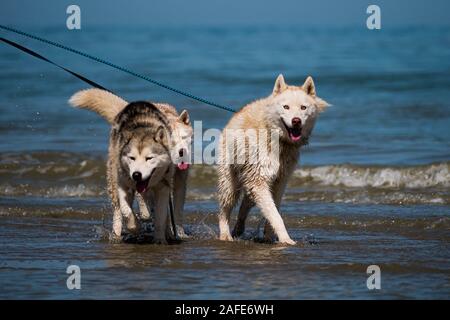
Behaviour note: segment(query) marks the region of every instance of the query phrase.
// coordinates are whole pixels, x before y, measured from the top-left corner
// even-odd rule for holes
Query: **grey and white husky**
[[[151,204],[155,209],[155,241],[165,244],[166,238],[167,210],[170,192],[173,188],[176,221],[179,235],[185,236],[182,224],[182,212],[185,198],[187,174],[190,160],[192,129],[187,111],[185,109],[179,116],[175,108],[167,104],[155,104],[147,102],[135,102],[129,104],[119,97],[107,91],[96,89],[90,89],[78,92],[70,99],[70,103],[74,106],[90,110],[99,114],[112,125],[108,161],[108,190],[114,210],[113,231],[115,236],[120,237],[122,228],[122,216],[127,219],[127,228],[132,232],[138,227],[135,215],[132,210],[132,205],[135,195],[138,201],[142,218],[149,218],[149,212],[146,205]]]

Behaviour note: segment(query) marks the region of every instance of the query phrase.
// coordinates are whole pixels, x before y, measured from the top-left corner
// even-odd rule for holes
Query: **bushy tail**
[[[72,106],[80,108],[87,109],[93,111],[97,113],[104,118],[111,124],[113,124],[115,117],[129,104],[125,100],[107,91],[99,89],[89,89],[85,90],[82,90],[76,93],[70,98],[69,102]]]

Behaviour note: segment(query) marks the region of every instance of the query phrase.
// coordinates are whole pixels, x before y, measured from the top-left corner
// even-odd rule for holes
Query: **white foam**
[[[411,188],[424,188],[437,186],[444,187],[450,186],[450,163],[441,163],[439,164],[433,164],[425,166],[405,167],[360,167],[349,165],[336,165],[297,169],[294,175],[299,178],[311,180],[316,183],[335,186],[340,185],[348,187],[363,187],[386,188],[398,188],[402,187]]]

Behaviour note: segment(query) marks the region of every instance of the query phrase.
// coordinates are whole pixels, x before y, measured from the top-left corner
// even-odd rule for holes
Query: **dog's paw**
[[[134,234],[139,232],[139,223],[135,217],[136,216],[132,215],[128,217],[127,222],[127,228],[131,233],[135,233]]]
[[[121,238],[122,228],[122,221],[120,220],[115,220],[117,221],[113,221],[113,225],[112,230],[110,237],[111,238]]]
[[[123,241],[123,237],[120,235],[115,234],[117,233],[112,232],[110,235],[109,239],[110,243],[121,243]]]
[[[232,236],[236,238],[240,237],[241,236],[242,236],[245,231],[245,226],[238,226],[236,225],[232,232]]]
[[[191,237],[187,234],[186,233],[184,227],[180,225],[177,225],[176,227],[178,238],[183,239],[187,239]]]
[[[139,214],[141,219],[147,221],[151,220],[151,216],[150,212],[146,209],[141,209]]]
[[[230,235],[232,234],[220,234],[219,240],[220,239],[222,241],[232,241],[234,240],[232,236]]]
[[[142,221],[151,222],[152,220],[151,216],[149,214],[148,216],[146,215],[141,214],[140,217],[140,218]]]
[[[293,240],[291,238],[287,238],[285,239],[281,239],[277,242],[280,244],[287,245],[296,245],[297,243]]]

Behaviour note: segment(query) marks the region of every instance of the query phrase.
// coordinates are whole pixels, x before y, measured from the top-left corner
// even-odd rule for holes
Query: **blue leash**
[[[126,73],[156,85],[163,88],[184,96],[211,106],[231,112],[237,112],[231,107],[223,106],[194,95],[175,88],[155,80],[149,77],[142,75],[130,70],[107,61],[80,51],[63,45],[37,36],[6,26],[0,25],[1,29],[8,31],[33,39],[59,48],[84,57],[90,59]],[[67,69],[28,49],[3,38],[1,40],[25,52],[43,60],[59,67],[80,79],[98,88],[105,89],[98,85],[94,85],[94,82]]]

